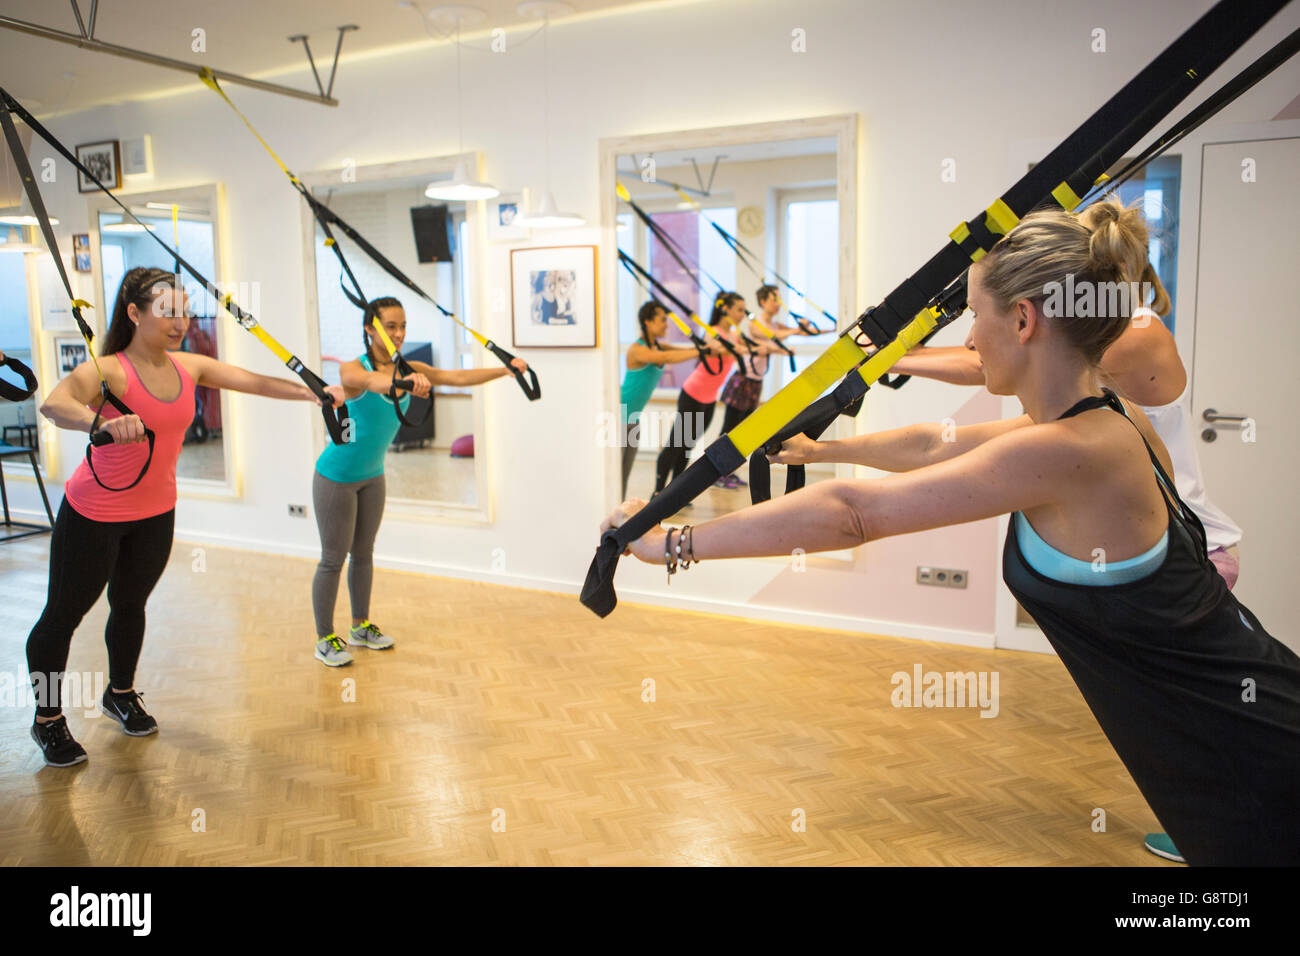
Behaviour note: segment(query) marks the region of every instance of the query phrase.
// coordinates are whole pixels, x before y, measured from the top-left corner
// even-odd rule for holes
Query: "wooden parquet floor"
[[[32,712],[26,704],[0,706],[0,863],[13,865],[1166,865],[1140,846],[1155,820],[1056,658],[823,631],[625,604],[601,623],[575,597],[397,572],[377,571],[374,617],[398,643],[391,652],[357,650],[353,666],[331,670],[314,660],[309,595],[314,562],[207,547],[205,572],[194,572],[191,545],[179,542],[154,597],[136,685],[162,729],[155,737],[127,738],[110,719],[64,706],[90,761],[74,769],[46,768],[28,734]],[[44,602],[48,537],[0,546],[0,669],[25,681],[24,641]],[[928,671],[999,671],[999,714],[988,720],[975,708],[894,708],[890,677],[918,664]],[[69,671],[104,672],[103,598],[74,637]],[[1092,831],[1094,807],[1106,811],[1106,832]],[[643,701],[645,680],[654,680],[654,702]],[[344,681],[354,681],[355,701],[344,701]],[[345,587],[337,609],[340,627],[347,609]],[[807,829],[791,827],[800,809]]]

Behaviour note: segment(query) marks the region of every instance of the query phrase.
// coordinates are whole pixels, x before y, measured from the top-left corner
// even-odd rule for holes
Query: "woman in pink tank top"
[[[691,450],[708,429],[713,417],[718,396],[735,364],[735,359],[728,353],[721,356],[721,367],[716,373],[712,372],[701,361],[686,379],[679,394],[675,419],[669,440],[658,456],[656,467],[656,494],[685,470]],[[737,333],[737,328],[747,315],[743,296],[735,292],[724,292],[716,297],[709,324],[743,355],[744,344]]]
[[[179,351],[189,327],[185,294],[171,271],[136,267],[124,275],[96,371],[93,362],[82,363],[50,392],[40,411],[59,427],[85,433],[101,426],[114,440],[83,461],[65,484],[65,493],[52,533],[47,605],[27,640],[28,667],[36,694],[37,714],[31,733],[50,766],[69,766],[86,760],[86,753],[71,735],[60,708],[60,686],[73,632],[107,585],[110,610],[105,634],[110,676],[101,706],[132,737],[156,733],[156,720],[146,713],[132,684],[145,630],[145,603],[166,565],[171,549],[176,499],[176,465],[186,432],[195,418],[195,386],[229,389],[279,399],[319,402],[306,386],[246,371],[206,356]],[[100,372],[111,391],[135,414],[122,414],[101,398]],[[146,427],[156,435],[151,462],[146,440]],[[328,390],[337,405],[344,399],[338,386]]]

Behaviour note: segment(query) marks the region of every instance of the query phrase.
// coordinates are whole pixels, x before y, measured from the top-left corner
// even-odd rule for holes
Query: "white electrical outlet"
[[[291,517],[306,518],[307,514],[307,509],[305,505],[300,505],[291,504],[287,507]]]
[[[968,572],[963,569],[952,569],[927,566],[918,566],[916,570],[916,582],[923,585],[943,587],[967,588]]]

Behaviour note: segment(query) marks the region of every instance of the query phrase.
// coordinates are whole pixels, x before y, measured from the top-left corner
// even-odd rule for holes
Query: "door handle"
[[[1204,421],[1212,423],[1222,422],[1237,423],[1245,422],[1247,416],[1233,415],[1220,415],[1215,408],[1208,408],[1203,411],[1202,417]]]

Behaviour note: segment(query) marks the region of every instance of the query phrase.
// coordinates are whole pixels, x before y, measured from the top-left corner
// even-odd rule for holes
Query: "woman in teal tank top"
[[[353,658],[333,626],[334,608],[344,559],[350,555],[347,575],[353,621],[346,644],[374,649],[391,649],[393,641],[368,619],[373,569],[373,545],[382,518],[386,494],[384,475],[385,456],[401,425],[389,396],[394,368],[382,343],[377,343],[370,317],[377,316],[391,342],[400,349],[405,337],[406,319],[400,301],[387,296],[370,302],[362,322],[367,353],[340,366],[340,376],[352,422],[350,440],[344,445],[328,444],[317,460],[313,481],[313,501],[323,551],[313,582],[312,596],[317,635],[315,657],[331,667],[349,664]],[[473,386],[528,370],[524,360],[515,358],[512,368],[441,370],[420,362],[410,362],[416,373],[410,377],[416,397],[427,399],[434,385]],[[410,404],[410,393],[397,392],[397,401],[404,414]]]
[[[626,497],[627,485],[639,444],[639,419],[659,382],[665,365],[696,359],[699,354],[694,347],[664,347],[659,341],[667,332],[668,314],[662,303],[651,299],[642,305],[637,314],[642,336],[629,347],[626,358],[628,370],[622,382],[620,401],[620,423],[623,442],[622,463],[622,496]],[[722,348],[710,340],[710,350],[716,352]]]

